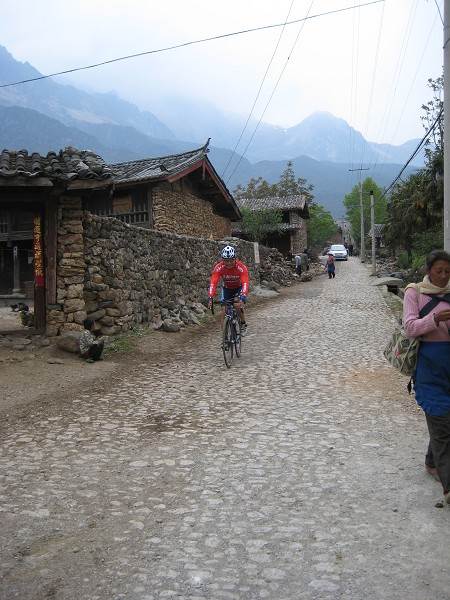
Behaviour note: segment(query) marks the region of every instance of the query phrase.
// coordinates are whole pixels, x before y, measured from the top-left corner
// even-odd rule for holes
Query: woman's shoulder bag
[[[407,337],[402,324],[395,329],[383,353],[388,362],[395,368],[405,375],[412,376],[415,370],[417,361],[417,355],[420,341],[416,338],[411,339]],[[419,312],[419,318],[422,318],[428,314],[442,301],[450,302],[450,294],[443,297],[432,296],[430,300]]]

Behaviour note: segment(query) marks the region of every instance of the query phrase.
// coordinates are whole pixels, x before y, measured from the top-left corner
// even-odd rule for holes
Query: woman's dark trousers
[[[97,361],[100,360],[104,347],[104,343],[102,340],[101,342],[93,344],[89,349],[85,356],[85,358],[89,358],[95,360],[93,361]]]
[[[442,416],[431,416],[426,414],[427,424],[430,436],[430,442],[425,461],[426,465],[432,467],[436,467],[439,476],[443,486],[444,493],[450,492],[450,412]]]

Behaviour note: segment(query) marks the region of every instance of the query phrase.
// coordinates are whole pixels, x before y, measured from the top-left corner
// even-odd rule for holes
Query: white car
[[[335,245],[331,245],[330,249],[327,251],[330,253],[334,256],[336,260],[343,260],[347,261],[348,259],[348,254],[347,250],[344,245],[340,244],[333,244]]]

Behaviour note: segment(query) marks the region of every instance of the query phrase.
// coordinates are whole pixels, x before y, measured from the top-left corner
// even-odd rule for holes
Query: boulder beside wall
[[[79,342],[82,332],[73,331],[64,334],[60,336],[56,339],[56,343],[57,347],[63,350],[71,353],[78,354],[80,350],[79,347]]]

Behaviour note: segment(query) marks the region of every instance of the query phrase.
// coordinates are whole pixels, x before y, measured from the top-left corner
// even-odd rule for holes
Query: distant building
[[[351,225],[349,221],[345,219],[335,219],[336,222],[339,228],[341,237],[337,241],[341,243],[354,244],[351,232]]]
[[[384,246],[383,232],[384,232],[385,225],[383,224],[374,224],[375,240],[375,244],[376,250],[378,250],[382,247]],[[372,236],[372,227],[368,234],[368,236],[371,240]]]
[[[264,244],[270,247],[275,247],[285,256],[298,254],[308,246],[306,221],[309,217],[308,203],[304,195],[296,195],[285,197],[247,198],[241,198],[236,200],[239,208],[254,211],[269,209],[282,211],[282,223],[269,235]],[[243,232],[241,223],[237,223],[233,229],[233,235],[245,238],[245,232]]]

